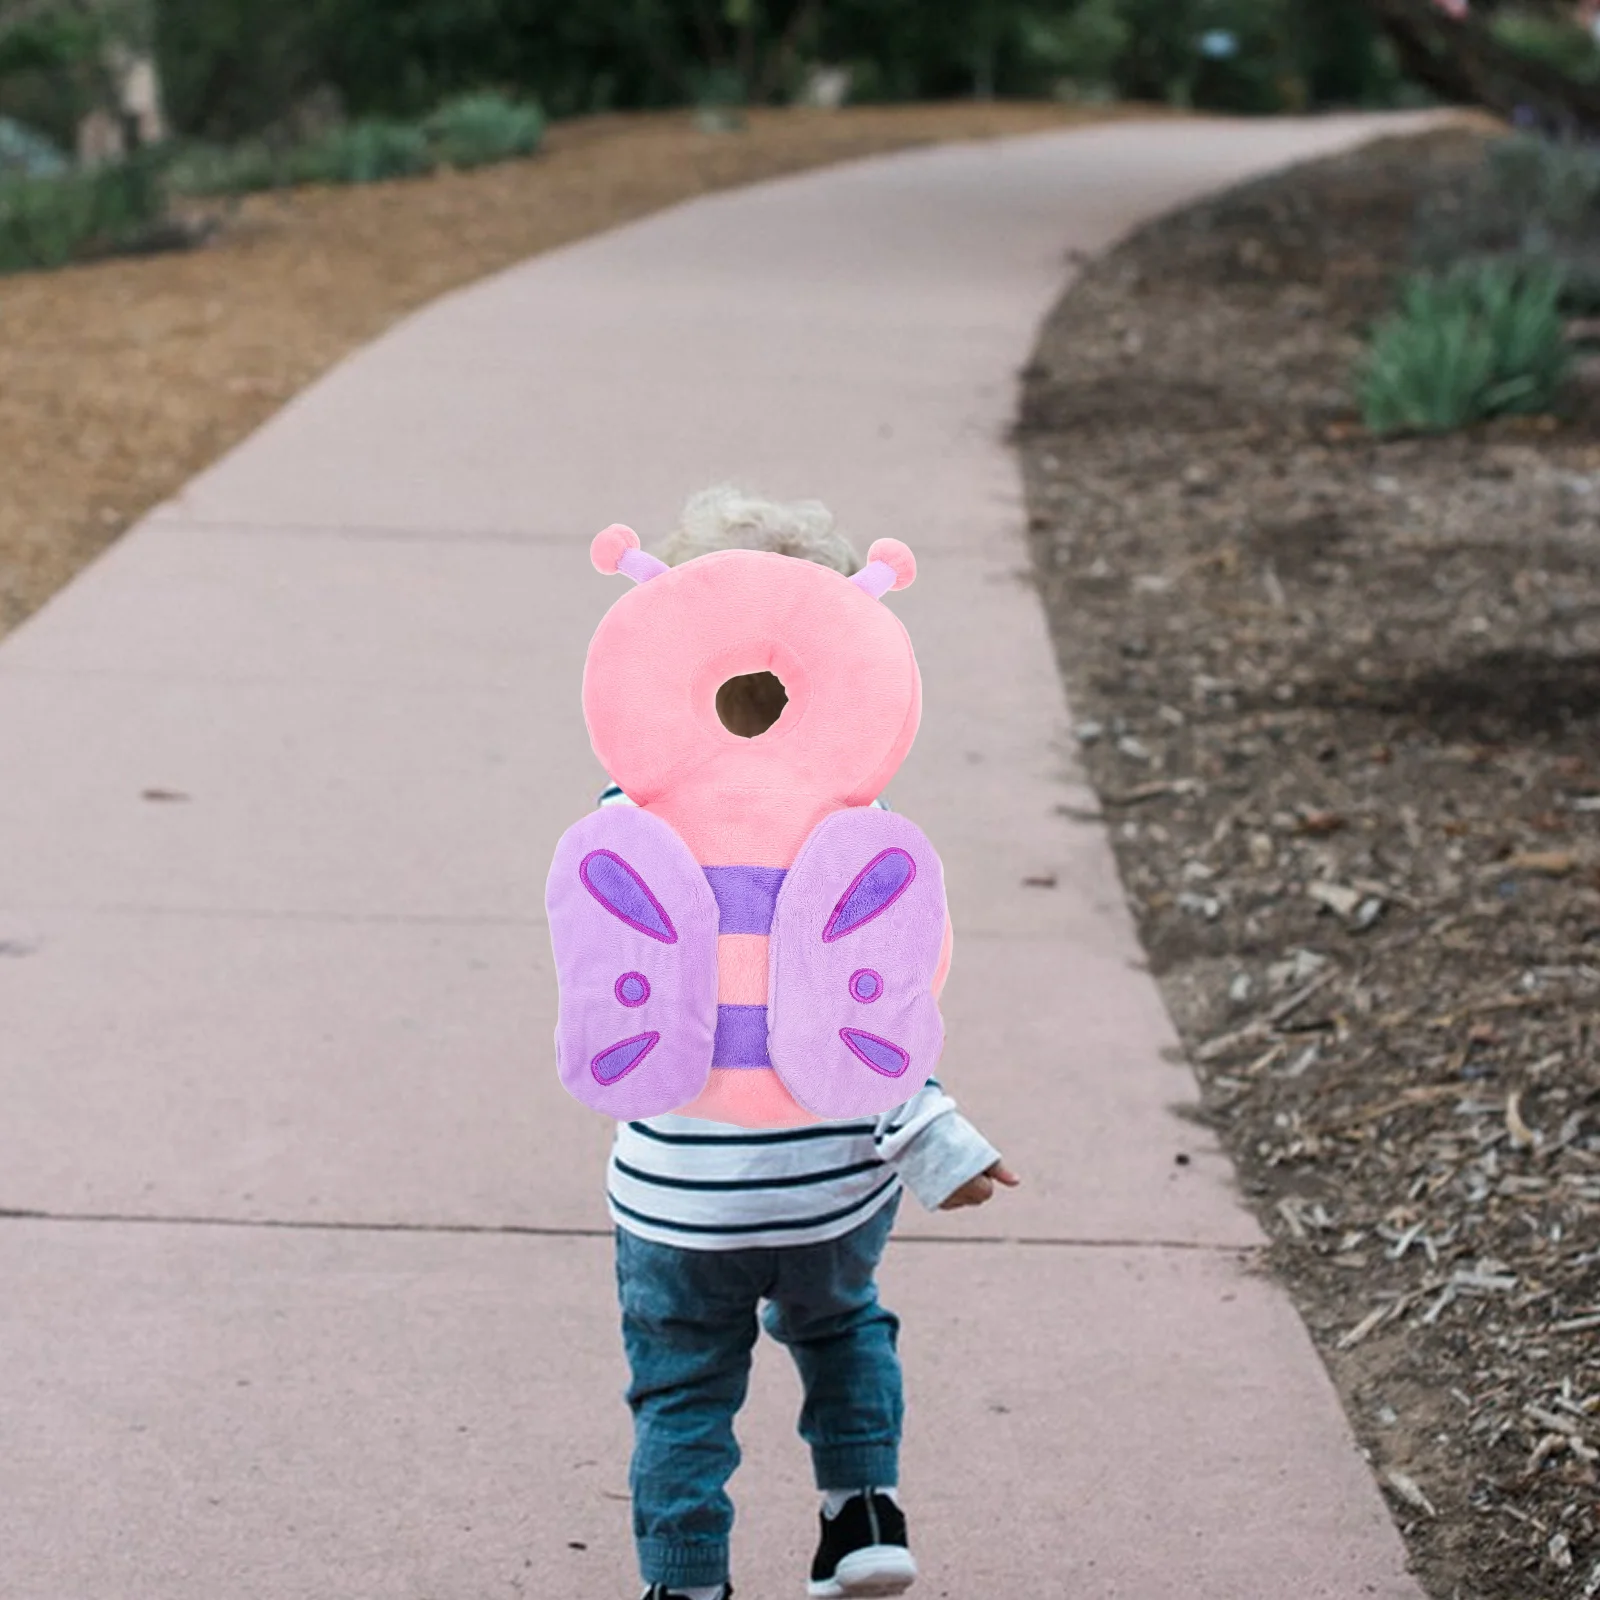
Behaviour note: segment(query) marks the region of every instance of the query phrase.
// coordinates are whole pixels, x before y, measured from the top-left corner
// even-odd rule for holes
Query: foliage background
[[[170,115],[181,134],[229,140],[274,128],[312,93],[332,89],[349,115],[417,116],[450,95],[487,86],[538,99],[552,115],[711,102],[776,101],[792,97],[812,64],[849,65],[857,100],[934,99],[967,95],[1040,96],[1068,90],[1245,111],[1381,102],[1396,93],[1399,76],[1360,0],[664,0],[156,0],[154,32]],[[1235,55],[1207,57],[1199,42],[1221,30],[1238,41]]]

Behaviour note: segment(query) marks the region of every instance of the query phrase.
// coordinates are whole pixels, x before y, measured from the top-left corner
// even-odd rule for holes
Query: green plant
[[[1564,304],[1572,312],[1593,308],[1600,271],[1600,152],[1589,146],[1521,133],[1489,144],[1483,163],[1460,178],[1440,183],[1419,210],[1415,237],[1416,255],[1422,265],[1438,273],[1467,260],[1496,260],[1509,265],[1542,265],[1559,273],[1564,285]]]
[[[1492,193],[1516,208],[1522,234],[1531,227],[1566,233],[1587,228],[1600,231],[1600,153],[1591,147],[1528,135],[1520,135],[1493,142],[1487,153],[1487,175]]]
[[[782,100],[799,89],[807,62],[849,64],[855,100],[936,99],[976,94],[1045,95],[1064,79],[1129,98],[1190,100],[1235,109],[1274,108],[1309,87],[1311,98],[1376,104],[1395,88],[1395,74],[1363,0],[592,0],[562,6],[541,0],[187,0],[161,0],[156,12],[158,48],[173,121],[184,134],[235,141],[280,126],[309,92],[326,85],[355,114],[416,119],[441,102],[494,82],[562,117],[594,110],[696,105],[710,110]],[[1201,40],[1225,32],[1238,43],[1230,55],[1204,55]]]
[[[1530,60],[1563,73],[1583,83],[1600,82],[1600,47],[1588,31],[1572,17],[1545,10],[1506,6],[1490,12],[1490,29],[1496,41]]]
[[[94,110],[115,117],[121,109],[118,62],[148,50],[152,29],[151,0],[14,0],[0,4],[0,113],[16,116],[38,128],[59,144],[70,146],[82,118]]]
[[[249,193],[277,187],[287,182],[285,154],[257,139],[234,146],[200,143],[184,146],[173,154],[169,168],[169,181],[175,191],[198,195]]]
[[[1131,31],[1118,0],[1082,0],[1064,15],[1053,12],[1029,14],[1022,19],[1022,44],[1027,55],[1049,69],[1055,77],[1081,89],[1111,88],[1117,63],[1129,45]]]
[[[1571,363],[1560,307],[1562,276],[1546,266],[1488,262],[1466,264],[1443,276],[1419,275],[1405,283],[1400,310],[1378,326],[1358,372],[1359,397],[1365,424],[1376,433],[1449,431],[1495,415],[1542,412],[1554,405]]]
[[[32,177],[55,177],[63,174],[71,168],[68,159],[48,138],[12,118],[0,115],[0,173]]]
[[[477,93],[447,101],[420,124],[370,118],[337,128],[302,144],[280,147],[258,138],[232,146],[198,143],[185,146],[171,158],[170,179],[173,189],[192,194],[238,194],[302,183],[362,183],[426,173],[441,161],[463,169],[528,153],[537,147],[544,130],[543,112],[535,105],[514,102],[493,93]]]
[[[290,152],[286,165],[287,176],[292,182],[365,183],[420,174],[435,165],[427,134],[419,125],[381,118],[365,118],[334,130],[319,139]]]
[[[494,92],[478,92],[446,100],[422,124],[438,158],[454,167],[467,168],[531,153],[541,141],[546,120],[538,105],[516,102]]]
[[[59,267],[73,260],[136,247],[150,238],[164,216],[165,200],[159,168],[151,157],[138,157],[112,165],[42,178],[16,177],[0,178],[0,272]]]
[[[1366,0],[1292,0],[1290,28],[1295,65],[1304,81],[1310,102],[1318,105],[1359,106],[1389,106],[1403,97],[1406,87],[1391,45],[1383,36]]]

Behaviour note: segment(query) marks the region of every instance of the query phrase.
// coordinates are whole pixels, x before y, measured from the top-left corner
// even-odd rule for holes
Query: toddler
[[[905,1188],[928,1210],[978,1205],[1019,1180],[934,1079],[884,1116],[764,1132],[672,1114],[619,1124],[609,1165],[608,1202],[616,1230],[616,1266],[635,1440],[630,1476],[634,1534],[647,1600],[731,1600],[728,1566],[733,1507],[725,1487],[739,1460],[733,1420],[743,1401],[759,1322],[793,1355],[805,1393],[799,1421],[821,1495],[820,1537],[807,1588],[812,1597],[883,1596],[904,1592],[917,1576],[896,1485],[903,1405],[895,1315],[879,1302],[874,1276]],[[861,562],[816,502],[779,506],[720,487],[695,496],[658,554],[671,565],[720,548],[766,549],[854,574]],[[715,706],[724,726],[744,737],[758,737],[778,719],[787,697],[775,675],[755,672],[722,685]],[[631,803],[614,784],[599,803]]]

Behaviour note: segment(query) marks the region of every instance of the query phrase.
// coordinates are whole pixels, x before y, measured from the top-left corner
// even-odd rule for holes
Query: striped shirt
[[[695,1249],[727,1249],[809,1244],[834,1238],[865,1222],[905,1186],[930,1210],[998,1159],[998,1153],[961,1114],[938,1082],[932,1079],[906,1102],[881,1116],[763,1131],[674,1114],[619,1124],[609,1163],[607,1188],[610,1213],[618,1227],[655,1242]],[[614,784],[603,792],[599,804],[631,804]]]

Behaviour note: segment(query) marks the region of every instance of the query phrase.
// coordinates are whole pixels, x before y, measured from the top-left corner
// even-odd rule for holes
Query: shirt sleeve
[[[880,1118],[874,1134],[875,1149],[924,1208],[933,1212],[968,1180],[984,1172],[1000,1158],[1000,1154],[959,1110],[956,1103],[936,1080],[930,1080],[916,1095]]]

